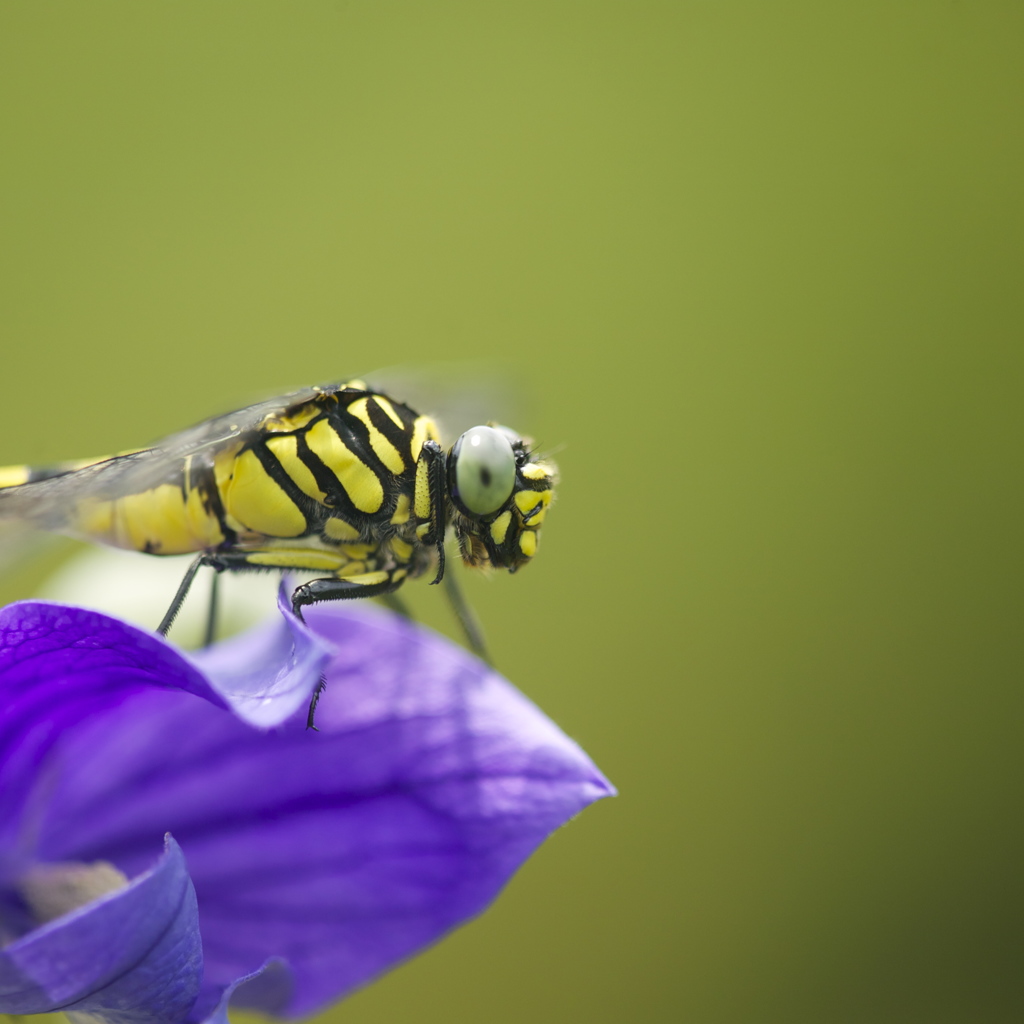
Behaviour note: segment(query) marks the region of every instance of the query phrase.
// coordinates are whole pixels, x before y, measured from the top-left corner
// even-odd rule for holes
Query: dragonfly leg
[[[292,595],[293,612],[302,620],[301,609],[306,605],[326,601],[355,599],[390,595],[400,586],[405,577],[404,571],[398,576],[399,569],[369,573],[346,578],[326,578],[313,580],[298,587]],[[322,674],[311,696],[307,717],[307,729],[316,730],[315,719],[316,708],[327,683]]]
[[[200,567],[208,563],[206,554],[200,554],[190,565],[169,607],[157,629],[157,633],[166,636],[186,597]]]
[[[374,572],[343,578],[328,578],[316,579],[299,586],[293,593],[292,600],[293,610],[298,617],[302,618],[301,608],[310,604],[328,601],[356,599],[381,596],[391,593],[401,585],[405,577],[404,569]],[[397,572],[402,572],[396,579]]]
[[[311,697],[307,714],[307,722],[306,726],[307,730],[319,731],[315,723],[315,717],[316,709],[322,694],[326,687],[326,681],[325,676],[321,673],[320,677]]]

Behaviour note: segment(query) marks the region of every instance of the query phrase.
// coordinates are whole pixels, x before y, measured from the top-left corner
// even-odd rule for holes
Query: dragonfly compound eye
[[[458,507],[468,515],[475,517],[486,516],[498,511],[511,497],[516,481],[516,457],[508,437],[502,430],[487,426],[476,426],[462,434],[452,449],[449,464],[449,478],[452,499]]]

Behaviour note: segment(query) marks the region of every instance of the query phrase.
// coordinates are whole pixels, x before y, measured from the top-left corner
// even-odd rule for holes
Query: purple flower
[[[226,1021],[226,1001],[282,1016],[305,1016],[359,986],[484,908],[548,833],[612,789],[582,751],[502,678],[455,645],[400,618],[370,609],[326,605],[308,611],[309,628],[290,616],[189,659],[160,638],[102,614],[53,604],[26,602],[0,610],[0,1013],[79,1012],[120,1024]],[[318,709],[319,733],[305,730],[305,704],[322,670],[329,684]]]

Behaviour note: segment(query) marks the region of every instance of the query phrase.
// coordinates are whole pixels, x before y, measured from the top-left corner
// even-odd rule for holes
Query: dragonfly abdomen
[[[212,549],[223,543],[228,537],[212,498],[212,473],[200,466],[193,466],[193,458],[184,459],[176,480],[167,480],[146,490],[110,498],[86,496],[77,501],[70,513],[67,531],[82,538],[121,548],[159,555],[181,554]]]
[[[82,539],[146,553],[166,555],[195,552],[215,547],[225,540],[225,534],[209,496],[210,484],[192,477],[190,457],[171,469],[170,475],[178,480],[167,479],[153,487],[133,493],[108,496],[101,490],[70,488],[66,501],[38,500],[49,489],[48,482],[73,477],[85,469],[115,462],[126,455],[47,467],[17,466],[0,468],[0,518],[14,518],[32,522],[43,528],[64,532]]]

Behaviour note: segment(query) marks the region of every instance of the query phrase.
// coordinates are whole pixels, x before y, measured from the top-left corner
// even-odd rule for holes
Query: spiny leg
[[[322,694],[326,687],[326,679],[322,672],[311,697],[308,709],[306,726],[307,730],[319,731],[315,724],[315,717],[316,709]]]
[[[400,586],[405,577],[405,571],[395,578],[399,570],[373,572],[347,578],[328,578],[313,580],[298,587],[293,593],[292,599],[293,611],[301,620],[303,606],[324,601],[356,599],[389,595]],[[327,683],[322,674],[311,696],[307,717],[307,728],[316,731],[315,718],[316,708]]]
[[[157,629],[158,634],[166,636],[183,604],[199,568],[206,563],[206,554],[201,554],[190,565],[169,607]]]

